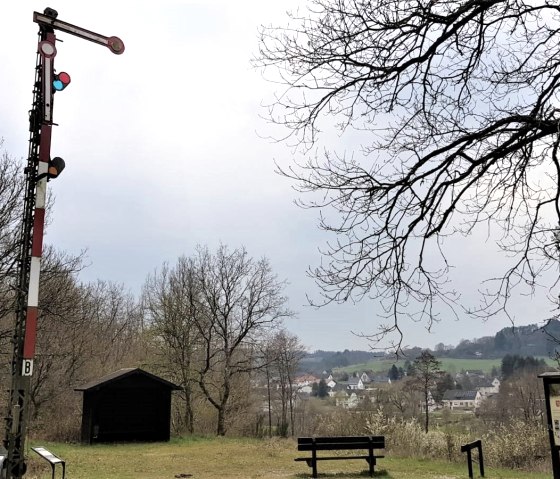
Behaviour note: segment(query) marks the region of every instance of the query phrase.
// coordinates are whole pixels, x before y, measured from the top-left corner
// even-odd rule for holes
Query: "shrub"
[[[381,408],[375,411],[339,411],[324,418],[316,435],[354,435],[358,434],[385,435],[387,448],[391,455],[429,459],[441,459],[456,462],[465,462],[465,454],[460,452],[461,445],[481,437],[485,462],[488,466],[537,470],[548,470],[549,448],[546,431],[540,424],[524,422],[520,420],[513,420],[506,424],[497,426],[483,434],[473,431],[464,433],[447,431],[443,428],[435,427],[426,434],[417,419],[405,419],[386,416]]]
[[[543,462],[547,462],[550,452],[546,432],[540,424],[529,423],[516,419],[514,419],[506,424],[498,426],[492,431],[486,434],[482,437],[485,460],[494,465],[513,468],[523,468],[538,467]]]

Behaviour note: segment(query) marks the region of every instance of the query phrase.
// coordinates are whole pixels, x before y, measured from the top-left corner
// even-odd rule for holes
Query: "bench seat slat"
[[[369,460],[369,456],[367,455],[363,455],[365,456],[341,456],[321,457],[317,457],[316,459],[317,461],[326,460],[337,460],[358,459],[362,459]],[[295,461],[312,461],[312,458],[306,457],[308,458],[297,458],[293,460]],[[373,457],[376,459],[384,458],[386,456],[382,455],[374,455]]]

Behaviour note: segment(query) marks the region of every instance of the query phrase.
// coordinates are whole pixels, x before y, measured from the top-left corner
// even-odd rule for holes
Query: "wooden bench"
[[[374,455],[374,449],[385,449],[385,440],[384,436],[335,436],[333,437],[304,437],[298,438],[298,451],[311,451],[311,457],[304,457],[296,458],[295,461],[305,461],[312,470],[313,478],[317,478],[317,461],[330,460],[364,459],[368,462],[370,476],[373,477],[376,459],[385,457],[382,455]],[[334,451],[337,450],[367,450],[367,454],[355,455],[325,456],[321,457],[317,457],[317,451]]]
[[[36,453],[43,458],[48,461],[51,466],[52,470],[52,479],[56,478],[55,477],[55,468],[57,464],[62,464],[62,479],[66,478],[65,477],[65,461],[60,458],[49,451],[43,447],[32,447],[31,449]]]

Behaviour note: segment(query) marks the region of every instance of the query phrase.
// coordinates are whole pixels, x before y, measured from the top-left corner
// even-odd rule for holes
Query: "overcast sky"
[[[137,295],[147,275],[167,261],[173,263],[179,255],[190,255],[198,244],[214,248],[221,242],[233,248],[244,245],[252,257],[268,257],[279,278],[289,282],[286,293],[297,316],[285,325],[311,349],[368,349],[368,342],[352,333],[375,333],[380,307],[374,302],[333,306],[318,310],[306,306],[306,294],[317,297],[317,287],[306,275],[306,268],[320,263],[318,248],[329,239],[316,228],[317,212],[300,210],[292,203],[296,196],[288,180],[275,174],[274,161],[289,166],[294,152],[286,145],[264,140],[271,130],[261,117],[267,113],[261,105],[271,100],[278,86],[264,80],[261,73],[251,68],[250,60],[257,50],[257,27],[262,24],[284,24],[286,10],[306,3],[293,0],[175,0],[120,2],[101,0],[93,2],[28,0],[3,4],[0,58],[3,73],[0,77],[2,120],[0,130],[6,151],[18,158],[27,157],[28,113],[31,106],[38,27],[32,20],[32,13],[50,6],[59,12],[59,19],[108,36],[117,35],[125,42],[126,52],[118,57],[105,48],[59,32],[55,69],[68,72],[73,80],[68,88],[55,96],[52,156],[63,156],[67,166],[60,178],[48,184],[56,199],[46,241],[75,255],[86,248],[89,267],[82,272],[83,281],[101,279],[119,282]],[[405,344],[432,347],[439,342],[450,344],[495,333],[509,324],[504,317],[489,321],[443,319],[430,334],[422,324],[406,323]],[[455,280],[468,293],[477,289],[482,273],[491,273],[496,251],[480,236],[456,243]],[[517,324],[537,323],[549,315],[549,307],[542,299],[515,298]],[[349,138],[339,139],[348,152],[357,147]]]

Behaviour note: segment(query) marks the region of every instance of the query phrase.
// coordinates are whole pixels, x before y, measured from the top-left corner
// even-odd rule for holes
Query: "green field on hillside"
[[[295,462],[294,458],[306,453],[297,453],[295,441],[278,439],[267,440],[223,438],[173,439],[170,443],[86,446],[62,444],[42,444],[67,462],[67,477],[71,479],[168,479],[178,478],[209,479],[221,478],[242,479],[256,478],[299,479],[311,477],[311,469],[303,462]],[[384,459],[378,461],[376,477],[387,479],[461,479],[468,477],[466,463],[458,464],[440,461],[394,458],[389,451]],[[319,476],[342,478],[368,477],[366,461],[361,460],[322,461],[319,466]],[[550,473],[505,470],[486,467],[486,477],[509,479],[544,479],[550,477]],[[26,479],[46,479],[51,477],[50,467],[32,452],[29,452],[30,466]],[[40,445],[34,441],[29,441],[33,446]]]
[[[489,374],[494,366],[500,371],[502,359],[467,359],[445,358],[438,358],[442,365],[442,369],[450,373],[457,373],[463,370],[481,370],[486,373]],[[352,365],[347,367],[334,369],[335,371],[346,372],[350,374],[355,372],[372,371],[380,373],[387,372],[394,364],[398,367],[404,367],[405,359],[397,361],[393,360],[373,360],[366,363]],[[546,362],[552,366],[557,366],[556,362],[549,358],[544,358]]]

